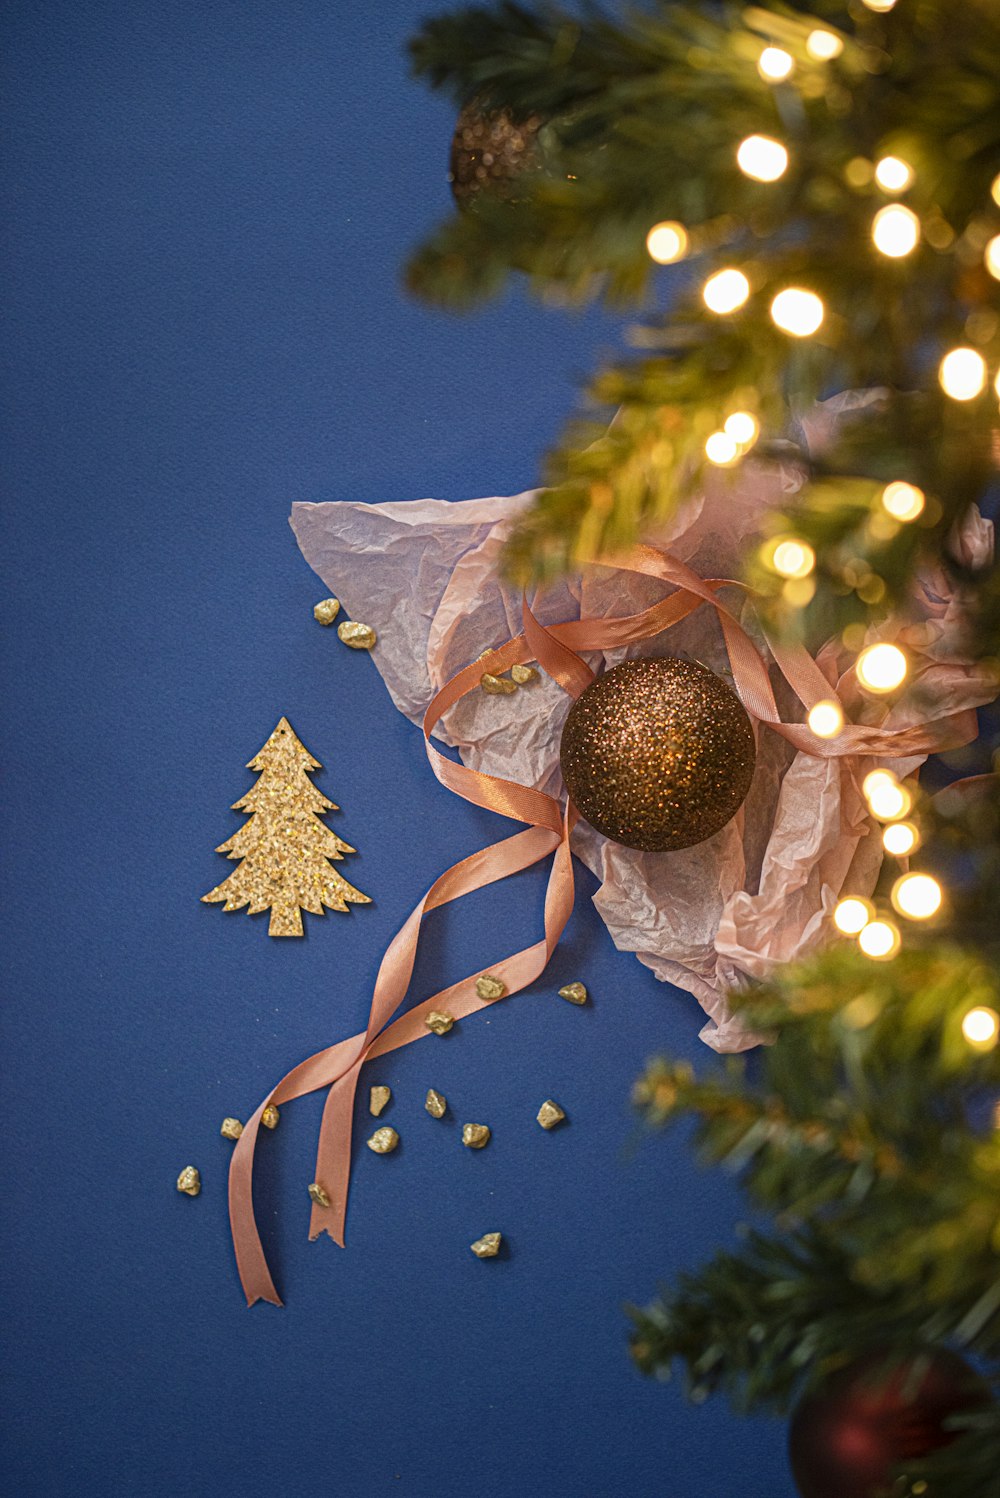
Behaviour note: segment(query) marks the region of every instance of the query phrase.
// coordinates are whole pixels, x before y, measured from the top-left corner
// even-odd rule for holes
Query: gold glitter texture
[[[317,622],[324,626],[329,626],[333,624],[340,610],[340,603],[336,598],[330,597],[316,604],[313,611],[313,615]]]
[[[483,1124],[468,1123],[463,1127],[462,1136],[462,1142],[465,1147],[473,1149],[481,1149],[488,1143],[491,1137],[491,1131],[489,1127]]]
[[[377,642],[376,631],[370,626],[358,621],[345,621],[338,626],[338,638],[352,649],[363,650],[371,650]]]
[[[391,1090],[388,1086],[380,1085],[370,1087],[370,1099],[369,1108],[372,1115],[378,1117],[387,1105],[391,1098]]]
[[[226,912],[248,907],[250,915],[270,908],[270,936],[303,936],[301,908],[320,916],[325,908],[345,912],[349,903],[370,903],[370,899],[335,872],[328,861],[356,851],[319,820],[325,812],[339,809],[312,785],[308,773],[322,767],[302,744],[283,716],[265,745],[247,767],[260,773],[257,783],[232,809],[249,813],[249,820],[236,834],[215,850],[241,862],[226,880],[201,897],[204,902],[223,903]]]
[[[177,1179],[176,1186],[177,1191],[195,1198],[201,1192],[201,1182],[199,1170],[192,1166],[187,1166],[180,1173]]]
[[[445,1097],[433,1089],[429,1089],[425,1101],[425,1110],[433,1117],[439,1119],[443,1117],[447,1108],[447,1102]]]
[[[261,1122],[263,1126],[271,1130],[277,1127],[280,1117],[279,1109],[274,1105],[268,1105],[263,1111],[261,1118]]]
[[[378,1154],[388,1154],[395,1150],[399,1142],[399,1135],[394,1129],[388,1126],[383,1126],[375,1131],[373,1135],[367,1141],[368,1148]]]
[[[226,1117],[222,1123],[220,1131],[222,1137],[235,1141],[241,1137],[243,1130],[243,1123],[236,1118]]]
[[[471,1250],[478,1258],[483,1259],[497,1256],[501,1245],[502,1235],[498,1232],[493,1232],[485,1235],[470,1245]]]
[[[668,851],[693,846],[718,832],[736,813],[750,788],[755,762],[755,741],[750,719],[736,695],[720,678],[699,663],[673,658],[626,661],[608,671],[585,690],[568,714],[561,742],[561,769],[569,794],[581,815],[600,832],[617,843],[645,851]]]
[[[455,1022],[453,1016],[444,1012],[431,1010],[425,1018],[425,1026],[436,1035],[442,1036],[451,1030]]]
[[[576,981],[563,986],[558,991],[559,996],[565,1000],[576,1005],[583,1005],[587,1002],[588,992],[583,982]]]
[[[490,1001],[503,997],[507,991],[503,981],[491,974],[485,974],[476,979],[476,992],[480,999]]]
[[[565,1112],[551,1099],[543,1103],[537,1115],[537,1121],[543,1129],[550,1130],[566,1118]]]

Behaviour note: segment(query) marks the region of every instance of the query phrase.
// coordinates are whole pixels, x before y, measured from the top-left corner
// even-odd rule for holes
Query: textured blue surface
[[[729,1183],[694,1167],[682,1136],[638,1136],[626,1098],[645,1057],[663,1047],[706,1063],[695,1004],[616,952],[583,892],[550,979],[454,1033],[396,1053],[363,1080],[390,1083],[402,1148],[387,1160],[359,1150],[345,1252],[305,1237],[319,1098],[292,1105],[260,1149],[259,1211],[288,1308],[245,1310],[226,1234],[224,1113],[246,1114],[291,1063],[361,1025],[381,951],[437,871],[502,832],[503,824],[452,799],[430,777],[417,732],[394,711],[371,663],[311,621],[318,587],[285,523],[292,499],[460,497],[525,489],[612,323],[543,310],[517,296],[464,321],[411,304],[398,289],[403,254],[448,207],[445,161],[452,109],[408,80],[402,47],[429,0],[15,0],[4,8],[5,145],[6,777],[3,1298],[7,1348],[2,1491],[18,1497],[269,1498],[273,1494],[615,1498],[787,1498],[782,1426],[736,1422],[721,1403],[695,1409],[631,1369],[622,1305],[729,1240],[742,1208]],[[361,850],[346,870],[376,903],[309,923],[304,941],[269,941],[263,923],[197,902],[228,866],[211,850],[240,823],[228,808],[252,780],[243,766],[284,712],[325,767],[316,780],[344,808],[334,825]],[[413,990],[421,994],[540,931],[540,879],[528,875],[432,919]],[[446,1092],[458,1117],[490,1121],[495,1140],[475,1155],[421,1109],[428,1084]],[[510,1237],[510,1258],[479,1264],[465,1245],[494,1226]],[[532,1119],[549,1094],[567,1107],[570,1126],[545,1136]],[[595,1003],[581,1011],[552,997],[556,984],[582,975]],[[194,1161],[204,1177],[197,1201],[173,1191],[177,1169]]]

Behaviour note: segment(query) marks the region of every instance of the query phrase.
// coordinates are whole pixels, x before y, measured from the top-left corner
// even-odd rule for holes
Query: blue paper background
[[[228,1241],[222,1115],[246,1115],[289,1065],[362,1025],[380,952],[436,873],[505,829],[449,795],[430,777],[418,733],[395,712],[370,660],[345,649],[310,617],[322,589],[299,556],[285,519],[293,499],[463,497],[529,488],[583,374],[616,331],[609,318],[549,312],[519,296],[460,321],[409,302],[399,287],[403,256],[450,205],[445,175],[452,107],[409,80],[402,48],[429,0],[13,0],[3,19],[7,141],[3,173],[7,318],[2,344],[6,470],[6,959],[2,1287],[7,1338],[3,1491],[14,1496],[252,1498],[325,1492],[422,1498],[546,1494],[550,1498],[785,1498],[790,1492],[779,1422],[738,1423],[720,1402],[697,1409],[632,1370],[622,1306],[730,1240],[742,1206],[728,1181],[695,1168],[682,1134],[641,1136],[627,1094],[646,1057],[662,1048],[707,1063],[696,1005],[614,950],[582,887],[576,915],[548,980],[472,1022],[390,1057],[363,1080],[389,1082],[403,1147],[387,1160],[358,1148],[346,1252],[305,1237],[319,1098],[292,1105],[260,1148],[259,1215],[288,1308],[245,1310]],[[325,767],[316,780],[343,808],[334,826],[361,850],[345,869],[375,905],[309,922],[304,941],[270,941],[263,922],[197,902],[229,866],[211,850],[240,824],[229,808],[253,779],[243,768],[284,712]],[[432,919],[413,990],[422,995],[539,933],[541,879],[528,875]],[[493,1227],[508,1235],[510,1258],[479,1264],[466,1244]],[[459,1120],[488,1120],[495,1140],[480,1154],[457,1144]],[[548,1136],[532,1120],[547,1095],[565,1104],[571,1124]],[[594,1005],[576,1010],[552,996],[560,981],[586,980]],[[421,1108],[428,1084],[448,1094],[455,1117],[437,1124]],[[193,1161],[204,1176],[199,1200],[174,1192],[176,1172]]]

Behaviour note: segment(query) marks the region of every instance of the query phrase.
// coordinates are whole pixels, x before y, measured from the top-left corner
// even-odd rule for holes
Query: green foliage
[[[971,342],[995,369],[1000,357],[1000,299],[983,263],[983,247],[1000,222],[989,188],[1000,163],[1000,9],[990,0],[902,0],[888,16],[828,0],[810,6],[661,3],[613,17],[594,7],[478,5],[429,21],[412,45],[414,70],[462,103],[470,98],[547,118],[545,170],[532,175],[516,204],[480,196],[471,210],[455,216],[414,256],[407,272],[412,289],[440,305],[461,308],[498,292],[515,269],[543,296],[642,309],[646,318],[632,333],[644,356],[620,361],[591,380],[585,406],[545,465],[545,491],[507,549],[508,570],[521,581],[548,577],[629,543],[671,512],[702,475],[705,439],[734,409],[750,409],[762,420],[761,458],[818,396],[840,389],[886,387],[886,400],[839,449],[802,459],[805,486],[794,524],[821,552],[820,586],[800,634],[850,623],[903,596],[919,553],[940,545],[954,521],[983,492],[990,470],[991,391],[966,404],[942,395],[936,365],[946,349]],[[888,152],[903,157],[916,173],[905,200],[922,221],[922,244],[902,261],[877,254],[870,237],[873,214],[892,199],[872,182],[871,164]],[[814,338],[792,339],[770,321],[770,299],[787,285],[802,285],[823,297],[827,318]],[[736,147],[747,135],[763,133],[786,144],[791,164],[780,181],[764,185],[737,168]],[[687,227],[696,274],[656,271],[644,245],[651,225],[677,220]],[[753,295],[737,313],[718,318],[700,300],[701,279],[730,263],[748,275]],[[920,525],[886,526],[876,507],[881,485],[903,477],[932,497]],[[780,85],[762,80],[756,64],[764,43],[779,44],[795,59],[795,71]],[[844,43],[840,57],[821,63],[810,56],[806,40],[818,24],[834,31]],[[680,280],[666,311],[661,303],[665,277]]]

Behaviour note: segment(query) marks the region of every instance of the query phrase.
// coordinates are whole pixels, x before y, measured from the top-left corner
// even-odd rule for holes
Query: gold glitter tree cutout
[[[246,825],[215,850],[241,862],[226,880],[201,897],[204,902],[223,903],[227,912],[247,907],[250,915],[270,909],[269,936],[303,936],[301,908],[320,916],[325,908],[346,912],[350,903],[370,903],[370,899],[347,881],[328,862],[357,851],[338,837],[319,818],[338,807],[314,787],[308,775],[321,767],[297,737],[287,719],[282,717],[265,745],[247,766],[260,774],[255,786],[231,808],[250,814]]]

